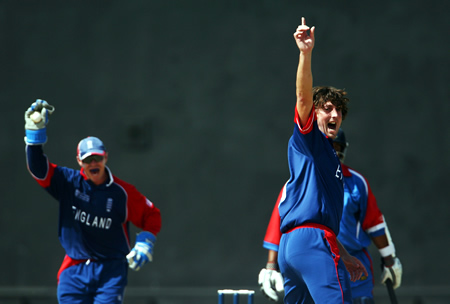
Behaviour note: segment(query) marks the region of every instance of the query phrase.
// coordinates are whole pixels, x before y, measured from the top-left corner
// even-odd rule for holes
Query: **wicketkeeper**
[[[82,169],[78,170],[56,165],[50,162],[42,149],[47,140],[46,127],[55,108],[39,98],[25,111],[25,131],[26,155],[28,170],[39,185],[59,202],[59,217],[58,236],[66,255],[57,276],[58,280],[57,296],[59,303],[100,304],[119,304],[123,302],[124,289],[127,283],[128,267],[138,271],[143,265],[152,260],[154,243],[161,226],[161,218],[159,209],[133,186],[117,178],[106,165],[108,158],[108,154],[102,141],[95,137],[87,137],[80,141],[77,147],[76,159]],[[129,222],[143,230],[137,235],[134,247],[130,247]]]

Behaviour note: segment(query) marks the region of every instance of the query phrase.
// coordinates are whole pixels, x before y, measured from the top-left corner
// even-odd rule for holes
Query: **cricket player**
[[[395,255],[395,247],[390,236],[384,217],[378,207],[376,200],[366,179],[359,173],[344,164],[348,143],[341,128],[333,144],[341,162],[344,176],[344,208],[338,238],[351,255],[357,257],[364,265],[368,272],[369,276],[362,276],[359,281],[351,282],[353,304],[374,304],[373,293],[374,282],[372,260],[367,248],[372,241],[378,249],[382,259],[383,271],[381,277],[381,283],[385,283],[388,278],[392,280],[394,289],[401,285],[402,271],[402,265]],[[278,212],[278,206],[282,191],[273,210],[264,240],[263,247],[269,250],[267,266],[260,271],[258,279],[262,291],[270,300],[279,301],[283,290],[283,279],[278,270],[277,255],[281,235],[280,228],[280,218]]]
[[[341,124],[347,113],[347,101],[346,92],[332,87],[317,87],[313,89],[313,80],[311,66],[312,52],[315,40],[315,28],[307,26],[304,17],[293,35],[300,52],[297,71],[296,88],[295,127],[288,144],[288,159],[290,178],[283,188],[278,209],[280,217],[280,230],[282,234],[279,246],[278,261],[281,273],[284,279],[285,303],[352,303],[350,280],[360,280],[362,275],[369,275],[361,262],[349,254],[336,238],[339,232],[339,224],[342,216],[344,192],[342,167],[331,141],[336,137]]]
[[[108,158],[108,154],[102,141],[95,137],[87,137],[80,141],[77,147],[76,159],[82,169],[78,170],[56,165],[50,162],[42,149],[47,140],[46,130],[49,114],[53,113],[54,108],[45,101],[38,99],[25,112],[25,135],[27,167],[33,178],[53,197],[59,202],[59,221],[58,234],[60,242],[66,253],[57,276],[58,281],[57,296],[59,303],[82,304],[122,304],[127,278],[128,267],[137,271],[146,263],[152,260],[154,243],[161,226],[161,218],[159,209],[133,186],[117,178],[106,165]],[[130,243],[129,226],[130,222],[142,230],[136,237],[135,246],[131,248]]]

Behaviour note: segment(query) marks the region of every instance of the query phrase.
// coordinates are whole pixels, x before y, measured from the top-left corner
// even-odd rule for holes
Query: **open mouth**
[[[336,130],[336,126],[337,127],[335,122],[329,122],[327,125],[328,128],[332,130]]]
[[[97,174],[101,171],[99,170],[101,169],[95,168],[88,171],[92,174]]]

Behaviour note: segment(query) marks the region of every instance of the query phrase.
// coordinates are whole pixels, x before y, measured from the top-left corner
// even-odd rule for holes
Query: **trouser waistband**
[[[304,228],[315,228],[319,229],[324,230],[331,234],[335,237],[336,237],[334,232],[328,227],[320,224],[310,223],[306,223],[299,226],[295,227],[291,229],[284,233],[286,233],[286,234],[291,232],[297,229]]]

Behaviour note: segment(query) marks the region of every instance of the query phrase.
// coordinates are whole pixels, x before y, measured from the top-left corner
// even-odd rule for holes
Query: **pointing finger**
[[[314,33],[315,31],[315,26],[314,26],[312,27],[311,27],[310,31],[310,35],[313,40],[315,39]]]

